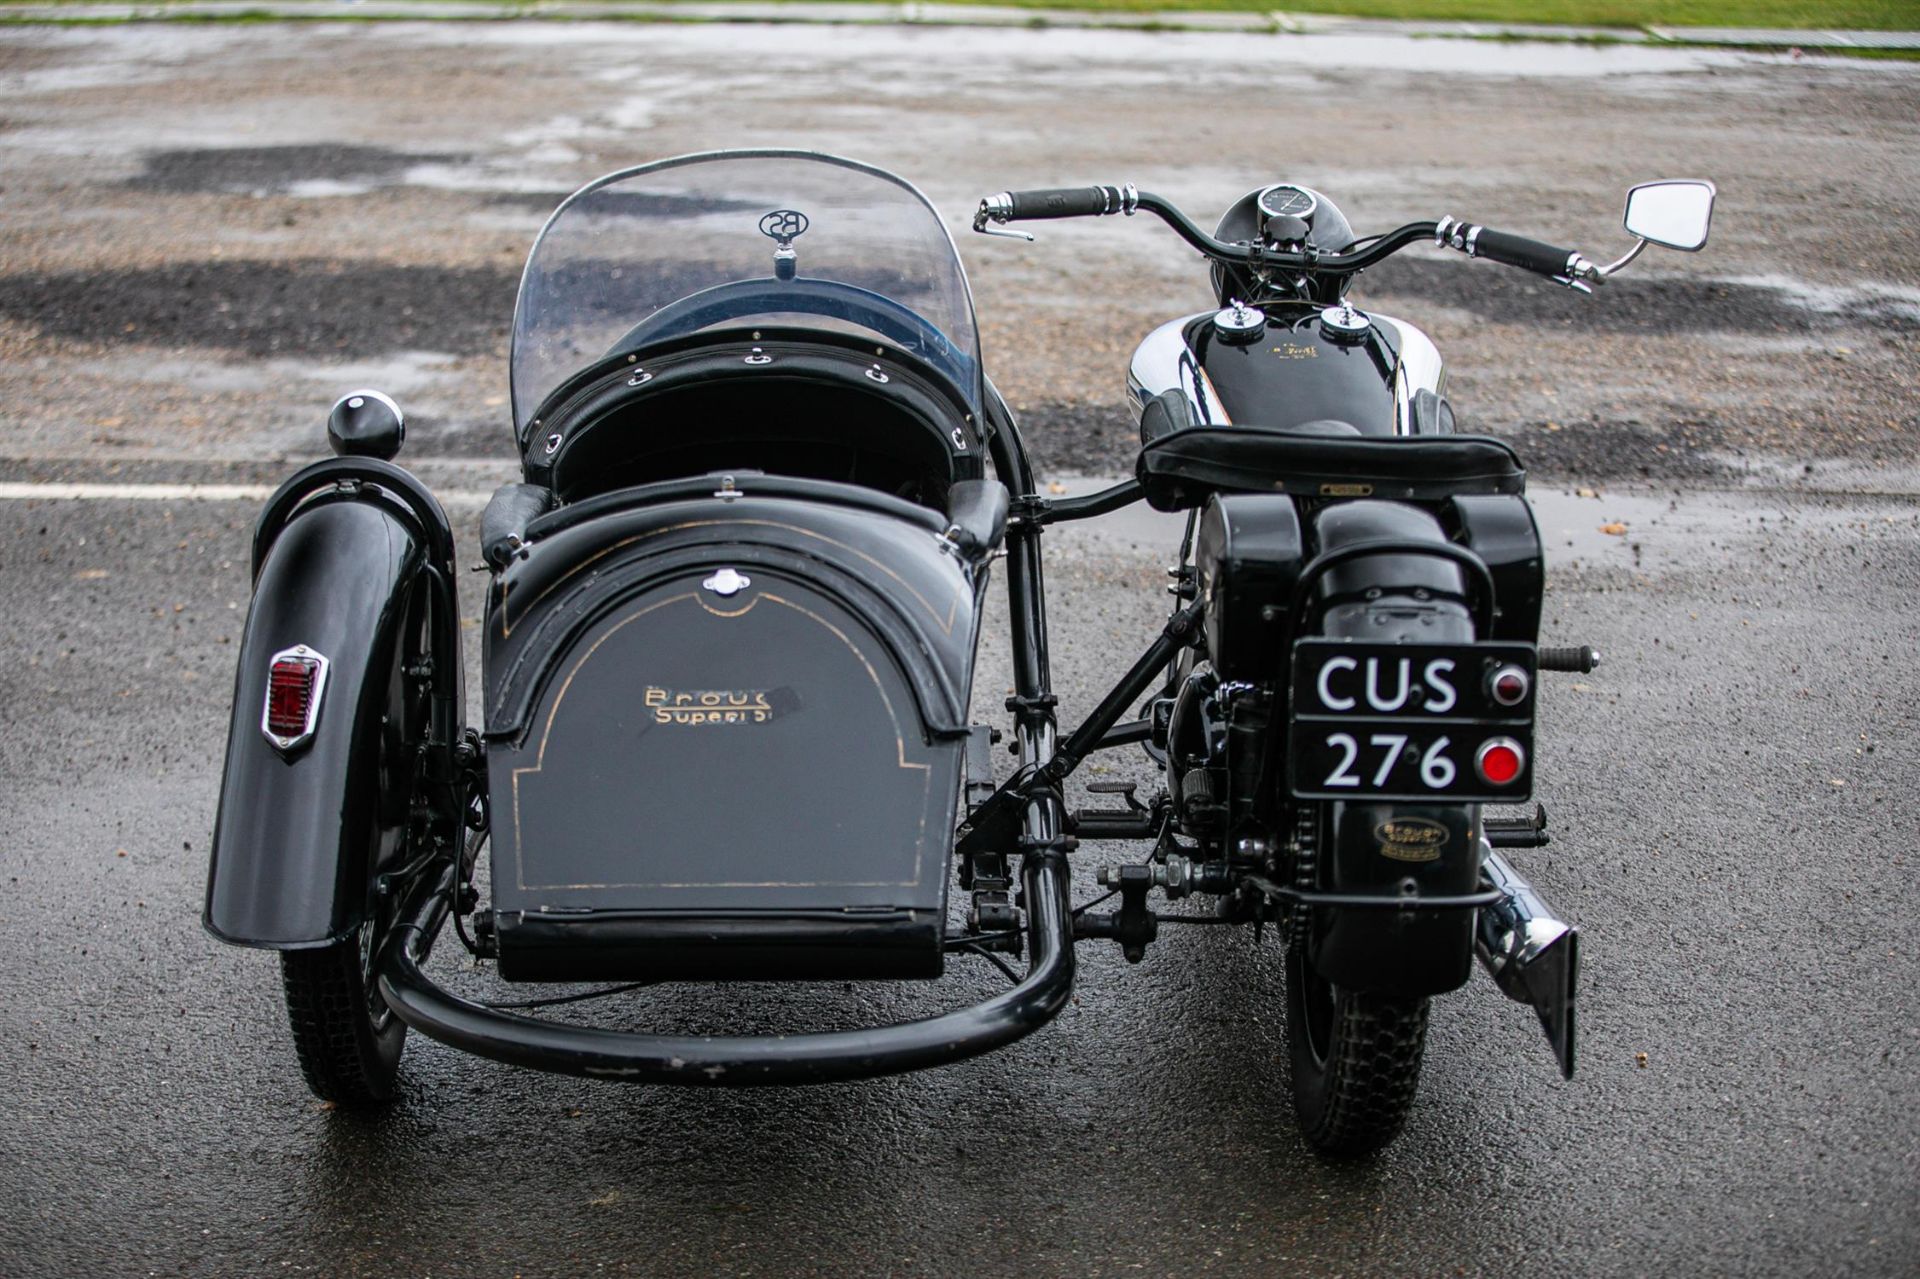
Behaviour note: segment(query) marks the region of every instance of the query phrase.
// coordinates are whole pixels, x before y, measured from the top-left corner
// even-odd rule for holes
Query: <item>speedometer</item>
[[[1318,198],[1311,192],[1298,186],[1287,184],[1277,184],[1262,189],[1257,198],[1257,205],[1262,214],[1268,217],[1287,216],[1309,219],[1319,204]]]

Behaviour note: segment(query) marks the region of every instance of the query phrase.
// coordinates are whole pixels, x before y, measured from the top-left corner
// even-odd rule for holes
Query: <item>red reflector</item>
[[[1492,690],[1495,701],[1504,706],[1515,706],[1525,699],[1528,691],[1528,681],[1525,672],[1515,667],[1506,667],[1495,673],[1492,685]]]
[[[1496,740],[1486,744],[1479,753],[1476,763],[1481,776],[1488,782],[1495,785],[1508,785],[1518,778],[1524,765],[1524,756],[1517,744],[1504,740]]]
[[[301,737],[308,731],[309,715],[313,702],[314,680],[318,663],[297,658],[283,658],[274,662],[270,672],[266,721],[269,732],[283,738]]]

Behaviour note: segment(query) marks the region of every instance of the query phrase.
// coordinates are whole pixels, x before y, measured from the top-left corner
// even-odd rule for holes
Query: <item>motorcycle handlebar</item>
[[[1324,272],[1352,272],[1370,266],[1415,240],[1435,235],[1436,223],[1415,223],[1384,235],[1366,249],[1346,254],[1301,254],[1254,245],[1225,243],[1205,233],[1170,202],[1127,184],[1116,186],[1005,192],[983,198],[973,220],[973,230],[995,234],[1017,234],[991,231],[990,224],[1001,225],[1015,221],[1148,212],[1158,217],[1191,245],[1213,260],[1268,265],[1291,270],[1314,269]]]
[[[988,223],[1149,212],[1160,218],[1193,247],[1215,261],[1333,274],[1355,272],[1372,266],[1408,244],[1431,236],[1438,244],[1538,273],[1584,291],[1606,277],[1578,252],[1454,219],[1410,224],[1380,236],[1365,248],[1342,254],[1296,253],[1255,244],[1229,244],[1206,234],[1169,201],[1129,185],[1005,192],[983,199],[973,221],[975,231],[988,231]]]
[[[1435,237],[1441,242],[1474,257],[1480,257],[1557,279],[1581,279],[1584,260],[1577,251],[1486,227],[1449,220],[1440,225]]]

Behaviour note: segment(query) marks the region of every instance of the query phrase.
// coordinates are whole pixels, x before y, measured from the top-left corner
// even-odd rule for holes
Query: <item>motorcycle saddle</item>
[[[1503,441],[1480,435],[1366,436],[1346,422],[1313,421],[1282,430],[1249,425],[1181,426],[1149,434],[1148,417],[1155,417],[1156,399],[1142,417],[1143,444],[1135,469],[1150,505],[1168,511],[1199,507],[1215,492],[1284,492],[1300,496],[1438,500],[1462,494],[1517,494],[1525,491],[1525,471],[1515,451]]]

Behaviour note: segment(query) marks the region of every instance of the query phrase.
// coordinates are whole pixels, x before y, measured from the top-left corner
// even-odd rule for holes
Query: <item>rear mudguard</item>
[[[228,747],[211,856],[204,924],[212,934],[229,943],[272,949],[301,949],[325,945],[354,933],[365,917],[369,880],[368,849],[380,800],[376,740],[386,706],[394,652],[417,591],[427,591],[432,624],[435,738],[457,729],[459,672],[456,616],[449,617],[451,535],[438,505],[404,470],[367,458],[342,458],[316,464],[293,478],[267,506],[255,535],[255,590],[240,648]],[[269,669],[275,653],[301,644],[327,658],[327,673],[312,738],[285,752],[268,741],[262,726]]]
[[[1480,874],[1477,806],[1337,802],[1326,805],[1327,819],[1319,829],[1317,884],[1323,890],[1342,893],[1396,893],[1410,880],[1420,896],[1458,896],[1475,892]],[[1474,913],[1471,909],[1400,911],[1317,908],[1308,940],[1308,959],[1317,972],[1338,986],[1412,997],[1439,993],[1463,986],[1471,972]],[[1474,620],[1463,602],[1468,575],[1451,559],[1383,549],[1383,553],[1346,560],[1324,576],[1317,634],[1383,642],[1458,642],[1476,639]],[[1314,521],[1319,553],[1370,541],[1399,548],[1414,543],[1448,544],[1436,518],[1417,507],[1381,501],[1355,501],[1322,509]]]

